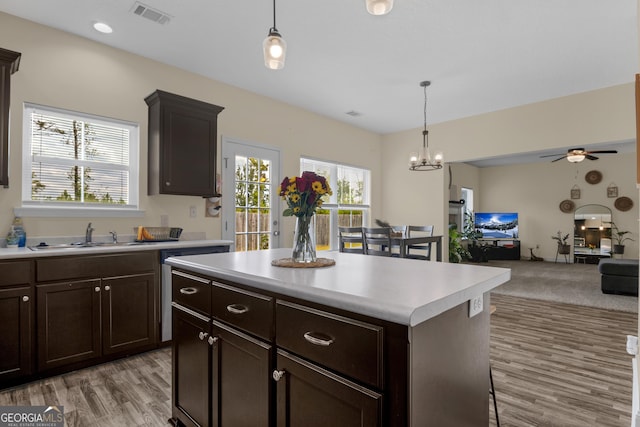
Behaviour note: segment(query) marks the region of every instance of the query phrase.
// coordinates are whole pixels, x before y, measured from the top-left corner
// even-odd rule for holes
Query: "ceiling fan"
[[[566,154],[556,154],[540,156],[542,158],[548,157],[552,157],[561,156],[551,161],[555,162],[566,158],[569,162],[576,163],[583,161],[586,158],[590,160],[596,160],[599,158],[592,154],[613,154],[617,153],[617,150],[603,150],[589,151],[582,148],[573,148],[568,150]]]

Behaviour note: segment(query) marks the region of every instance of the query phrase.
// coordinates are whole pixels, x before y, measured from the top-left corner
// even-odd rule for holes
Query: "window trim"
[[[300,173],[303,172],[303,162],[313,163],[316,162],[320,164],[328,165],[331,169],[331,176],[329,179],[329,183],[332,189],[333,193],[331,197],[331,202],[327,202],[323,203],[322,208],[330,211],[330,250],[337,250],[339,245],[338,220],[338,214],[339,210],[363,210],[363,224],[370,224],[371,207],[370,203],[371,191],[371,170],[363,167],[309,157],[301,156],[299,161]],[[337,201],[337,186],[338,176],[337,172],[340,167],[362,170],[366,172],[365,180],[366,184],[364,190],[363,198],[369,204],[342,204]]]
[[[140,127],[138,123],[54,107],[25,102],[23,106],[22,169],[21,206],[14,209],[14,214],[25,217],[143,217],[145,212],[139,209],[140,165]],[[72,202],[40,201],[31,200],[31,176],[33,161],[31,153],[31,121],[32,113],[40,111],[72,119],[80,119],[110,126],[120,126],[129,129],[129,201],[127,205]],[[83,161],[87,164],[92,162]]]

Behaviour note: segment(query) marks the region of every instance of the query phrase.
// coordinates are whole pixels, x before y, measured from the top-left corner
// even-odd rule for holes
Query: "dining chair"
[[[389,227],[376,228],[362,227],[363,242],[364,254],[368,255],[385,256],[392,256],[391,247],[391,233],[392,229]]]
[[[424,243],[420,244],[416,244],[407,246],[406,257],[408,258],[426,260],[431,260],[431,249],[432,243]],[[409,238],[414,237],[429,236],[429,237],[433,235],[434,226],[431,225],[427,226],[415,226],[409,225],[407,229],[407,235]],[[417,253],[416,251],[421,251]]]
[[[339,251],[347,253],[356,253],[363,254],[364,252],[362,229],[361,227],[338,227],[339,233]]]

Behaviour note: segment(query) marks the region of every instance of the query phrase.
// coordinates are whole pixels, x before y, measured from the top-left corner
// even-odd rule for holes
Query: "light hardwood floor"
[[[498,307],[491,319],[491,358],[501,427],[630,427],[632,377],[631,356],[626,353],[626,334],[637,335],[637,315],[633,314],[494,294],[491,302]],[[0,391],[0,405],[64,405],[67,426],[117,427],[128,426],[167,426],[170,415],[171,383],[171,351],[166,348],[137,356]],[[490,400],[491,426],[496,425]]]

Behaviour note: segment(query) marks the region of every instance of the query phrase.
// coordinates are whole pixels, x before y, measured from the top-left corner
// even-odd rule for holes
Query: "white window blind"
[[[23,205],[35,205],[77,207],[95,207],[117,209],[127,209],[136,208],[138,203],[138,126],[132,123],[26,103],[24,112],[23,201]]]

